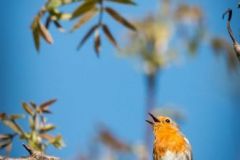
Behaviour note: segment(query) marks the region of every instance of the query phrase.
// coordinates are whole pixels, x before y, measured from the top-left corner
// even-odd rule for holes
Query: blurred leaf
[[[34,40],[34,44],[37,51],[39,51],[40,47],[40,38],[39,27],[35,28],[34,28],[32,32]]]
[[[103,24],[102,27],[104,33],[108,39],[114,46],[118,48],[118,45],[115,39],[112,34],[107,25]]]
[[[39,29],[40,33],[47,43],[52,44],[53,43],[53,39],[47,28],[40,22],[39,23]]]
[[[3,141],[11,139],[14,137],[14,134],[0,134],[0,141]]]
[[[131,0],[106,0],[106,1],[118,3],[123,4],[125,4],[130,5],[128,4],[132,5],[136,5],[136,3]]]
[[[112,8],[106,7],[105,9],[108,14],[113,17],[116,21],[120,23],[126,27],[134,31],[136,31],[136,29],[134,25],[133,25],[124,18],[118,13],[114,10]]]
[[[9,139],[10,140],[2,141],[0,143],[0,149],[2,149],[6,147],[11,144],[11,140]]]
[[[42,112],[46,111],[47,112],[48,111],[48,107],[55,103],[57,100],[55,99],[51,99],[53,100],[50,100],[41,104],[39,107],[40,111]]]
[[[64,28],[62,26],[59,22],[55,20],[56,21],[53,21],[54,24],[60,32],[65,32]]]
[[[4,120],[6,117],[6,113],[0,113],[0,120]]]
[[[48,30],[52,21],[50,16],[46,19],[45,26]]]
[[[51,124],[47,124],[47,125],[42,126],[39,131],[40,133],[44,133],[55,129],[56,127],[55,126]]]
[[[30,102],[30,104],[34,110],[35,108],[36,110],[37,106],[34,102]]]
[[[188,45],[188,51],[192,54],[196,53],[196,50],[197,52],[199,42],[195,41],[197,40],[193,40],[189,42]]]
[[[47,4],[46,5],[46,6],[48,10],[53,9],[58,7],[62,4],[61,1],[62,0],[48,0]]]
[[[110,131],[106,129],[102,129],[99,134],[100,134],[100,139],[101,141],[112,149],[119,151],[128,151],[130,150],[130,146],[126,144],[116,137],[111,133],[110,132]]]
[[[86,1],[81,4],[72,14],[72,19],[73,19],[82,15],[88,12],[88,11],[93,9],[94,7],[95,9],[96,1],[92,0],[88,0],[90,1]]]
[[[23,109],[30,115],[33,115],[34,113],[33,109],[26,103],[24,101],[22,104]]]
[[[54,138],[52,141],[49,142],[55,147],[58,148],[62,148],[64,145],[64,141],[63,143],[62,137],[63,136],[59,135],[55,137]]]
[[[51,20],[55,21],[64,20],[70,20],[72,18],[72,14],[70,13],[65,13],[58,11],[60,10],[54,9],[52,10],[49,11],[49,12],[51,16]]]
[[[96,10],[97,12],[96,8],[94,8],[90,10],[85,13],[77,22],[73,27],[71,30],[72,31],[74,31],[79,28],[84,24],[87,22],[96,15]]]
[[[3,120],[3,123],[14,131],[20,135],[23,135],[24,133],[20,127],[14,120],[10,120],[6,119],[7,120]]]
[[[24,118],[24,115],[14,114],[12,115],[10,115],[9,119],[12,120],[16,120],[22,118]]]
[[[10,156],[10,152],[12,149],[12,142],[10,143],[5,147],[6,151],[6,155],[8,155],[5,157],[9,157]]]
[[[99,33],[100,32],[96,32],[96,34],[94,40],[94,48],[96,53],[99,54],[100,51],[101,41]]]
[[[76,2],[79,2],[81,0],[48,0],[47,4],[46,5],[47,9],[52,9],[57,8],[64,5],[69,4]]]
[[[29,125],[32,130],[34,130],[35,126],[34,128],[35,125],[33,119],[33,117],[29,117]]]
[[[54,140],[54,137],[48,134],[44,133],[40,134],[40,136],[41,138],[46,140],[50,142]]]
[[[100,25],[95,24],[97,25],[92,26],[89,31],[88,31],[80,42],[77,48],[78,49],[80,49],[82,46],[86,41],[94,32],[99,26]]]

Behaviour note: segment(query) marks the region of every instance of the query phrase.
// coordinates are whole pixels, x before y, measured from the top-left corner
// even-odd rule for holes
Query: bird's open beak
[[[149,114],[152,118],[154,121],[155,122],[160,122],[158,118],[156,118],[153,114],[149,113]]]
[[[147,122],[151,125],[153,126],[155,121],[156,122],[160,122],[153,114],[149,113],[150,117],[151,116],[154,122],[153,122],[148,120],[145,121]]]

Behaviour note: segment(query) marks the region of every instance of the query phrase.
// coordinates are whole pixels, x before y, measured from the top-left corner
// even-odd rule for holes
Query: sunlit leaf
[[[33,109],[26,103],[24,103],[26,102],[22,103],[22,106],[25,111],[30,115],[33,115],[34,113]]]
[[[46,5],[46,6],[48,10],[56,8],[60,6],[61,6],[62,2],[62,0],[48,0],[48,1]]]
[[[132,5],[136,5],[136,3],[134,1],[130,0],[106,0],[106,1],[118,3],[123,4]]]
[[[77,22],[73,27],[71,30],[72,31],[74,31],[79,28],[84,24],[87,22],[96,15],[96,10],[97,12],[96,8],[94,8],[92,9],[87,12],[82,16],[80,18]]]
[[[86,41],[94,32],[99,26],[97,25],[95,25],[91,27],[89,31],[88,31],[80,42],[77,48],[78,49],[80,49],[82,46]]]
[[[49,134],[44,133],[40,134],[40,136],[41,138],[46,140],[50,142],[54,140],[54,137]]]
[[[95,8],[96,2],[97,1],[86,1],[82,3],[72,14],[72,18],[75,18],[80,16],[84,14],[90,10],[94,8]]]
[[[41,23],[39,21],[39,29],[40,33],[47,43],[52,44],[53,43],[53,39],[47,28]]]
[[[70,20],[72,18],[72,14],[70,13],[65,13],[61,12],[57,9],[52,9],[54,10],[50,10],[49,12],[51,15],[51,20],[53,21],[66,20]]]
[[[107,25],[103,24],[102,27],[104,33],[108,39],[114,46],[118,48],[118,45],[115,39],[112,34]]]
[[[116,11],[111,8],[107,7],[105,9],[107,13],[111,16],[118,22],[128,28],[134,31],[136,31],[136,29],[134,25],[133,25],[124,18]]]
[[[56,127],[55,126],[51,124],[47,124],[47,125],[42,126],[39,131],[40,133],[44,133],[55,129]]]
[[[3,120],[3,123],[14,131],[20,135],[23,135],[25,133],[23,131],[17,123],[13,120]]]
[[[55,137],[54,138],[52,141],[49,142],[55,147],[58,148],[62,148],[64,145],[64,141],[63,143],[62,137],[63,136],[59,135]]]

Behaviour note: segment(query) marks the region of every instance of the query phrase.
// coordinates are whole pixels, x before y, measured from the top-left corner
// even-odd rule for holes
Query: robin
[[[178,126],[177,125],[171,118],[163,116],[155,117],[153,114],[149,113],[153,120],[153,122],[148,120],[145,120],[152,126],[153,130],[154,137],[153,154],[153,160],[192,160],[192,153],[191,146],[188,140],[181,132]]]

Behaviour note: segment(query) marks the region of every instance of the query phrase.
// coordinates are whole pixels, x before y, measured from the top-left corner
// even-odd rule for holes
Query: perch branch
[[[226,9],[228,10],[224,12],[223,17],[224,18],[227,13],[228,15],[227,24],[227,28],[230,38],[232,39],[233,45],[234,50],[239,61],[240,61],[240,46],[233,34],[232,29],[230,23],[232,16],[232,9],[228,8],[230,9]]]
[[[23,146],[27,151],[29,154],[30,155],[26,157],[16,158],[12,158],[4,157],[0,156],[0,160],[60,160],[59,158],[47,155],[44,154],[44,153],[37,151],[34,150],[28,146],[24,144],[23,145]]]

